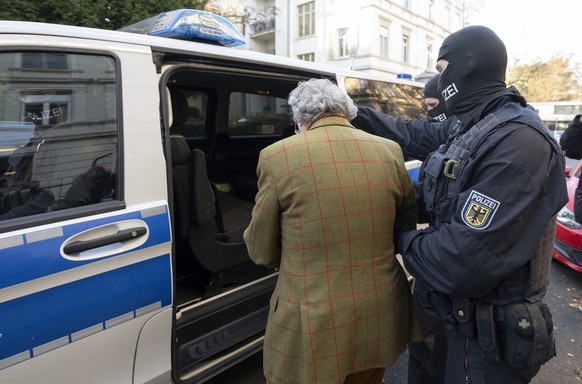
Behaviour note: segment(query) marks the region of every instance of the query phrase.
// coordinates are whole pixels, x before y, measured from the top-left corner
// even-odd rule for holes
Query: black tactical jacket
[[[437,291],[453,296],[486,298],[495,303],[511,302],[525,295],[529,276],[529,263],[548,224],[567,201],[563,157],[555,142],[551,145],[549,137],[524,124],[509,122],[495,128],[474,152],[458,177],[458,193],[455,197],[437,198],[431,210],[435,218],[432,225],[424,229],[404,232],[399,238],[398,246],[406,267],[411,274],[426,281]],[[407,155],[422,159],[446,142],[455,122],[444,124],[426,120],[407,122],[360,107],[361,118],[365,118],[380,135],[398,141]],[[509,96],[499,100],[486,113],[491,113],[509,103],[516,103]],[[364,124],[356,118],[353,122],[356,127]]]

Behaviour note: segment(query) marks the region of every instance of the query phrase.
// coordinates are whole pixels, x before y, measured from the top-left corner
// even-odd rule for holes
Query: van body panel
[[[171,328],[167,325],[172,323],[173,311],[171,308],[167,308],[153,316],[144,324],[140,333],[135,355],[134,374],[133,383],[163,384],[167,384],[171,382],[171,355],[172,335]]]
[[[103,331],[34,358],[30,358],[0,371],[0,383],[27,384],[38,382],[49,384],[78,383],[132,383],[136,341],[144,324],[147,320],[147,316],[142,316]]]
[[[0,369],[0,378],[11,371],[11,366],[18,361],[31,360],[65,347],[74,348],[75,344],[86,337],[97,338],[106,336],[108,330],[126,322],[139,324],[138,318],[147,319],[163,309],[171,307],[172,299],[171,261],[170,256],[171,240],[167,206],[157,204],[138,207],[135,211],[117,212],[97,218],[62,223],[58,226],[46,226],[35,231],[23,231],[19,234],[8,234],[13,246],[5,246],[2,253],[4,272],[0,280],[0,312],[2,316],[2,336],[0,340]],[[144,223],[147,230],[147,240],[137,247],[107,257],[83,259],[82,252],[78,260],[65,259],[61,254],[62,243],[71,235],[109,224],[114,227],[131,219]],[[134,347],[130,355],[124,357],[128,364],[133,361]],[[79,347],[78,354],[82,356],[90,352]],[[166,329],[170,328],[171,320],[166,318]],[[0,245],[6,238],[4,233],[0,238]],[[137,345],[137,336],[131,344]]]

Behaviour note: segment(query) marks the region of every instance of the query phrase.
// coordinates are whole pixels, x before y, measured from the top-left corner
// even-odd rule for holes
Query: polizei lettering
[[[444,113],[442,113],[435,117],[435,119],[441,122],[444,122],[447,118],[446,114]]]
[[[485,195],[477,191],[473,190],[467,199],[461,213],[461,217],[464,223],[468,226],[475,229],[485,229],[490,225],[500,205],[500,202]]]
[[[449,99],[458,93],[458,90],[455,83],[452,83],[446,87],[441,93],[442,93],[443,98],[445,101]]]
[[[39,120],[47,119],[55,117],[58,117],[63,115],[62,109],[60,107],[56,107],[48,110],[44,110],[36,112],[28,112],[27,114],[30,119],[34,121]]]
[[[498,202],[489,199],[479,194],[480,195],[476,195],[474,201],[481,204],[493,209],[494,208],[495,208],[498,203]]]

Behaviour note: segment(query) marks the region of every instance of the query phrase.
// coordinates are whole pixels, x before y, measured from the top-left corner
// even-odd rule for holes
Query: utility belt
[[[552,316],[547,305],[541,301],[535,303],[523,302],[499,305],[480,302],[474,299],[455,299],[451,300],[435,291],[431,291],[428,295],[429,300],[434,305],[439,315],[446,323],[448,328],[457,330],[462,336],[470,339],[478,338],[485,360],[491,362],[499,362],[504,361],[512,367],[517,369],[537,371],[540,366],[556,355]]]

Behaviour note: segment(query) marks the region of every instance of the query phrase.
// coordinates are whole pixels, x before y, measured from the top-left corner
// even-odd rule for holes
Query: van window
[[[202,91],[176,87],[171,89],[173,114],[172,133],[176,133],[180,134],[186,138],[201,138],[207,136],[207,129],[206,125],[207,117],[208,94]]]
[[[255,94],[234,92],[230,94],[229,121],[229,136],[262,135],[278,135],[282,134],[284,130],[293,125],[288,104],[286,99],[265,95],[267,94]]]
[[[119,198],[117,191],[118,160],[117,81],[115,61],[112,57],[74,53],[32,51],[0,53],[0,221],[82,206]]]
[[[418,118],[426,117],[424,102],[423,88],[411,85],[372,80],[354,78],[346,77],[344,84],[347,92],[356,104],[370,107],[383,113],[399,117],[406,120]]]

